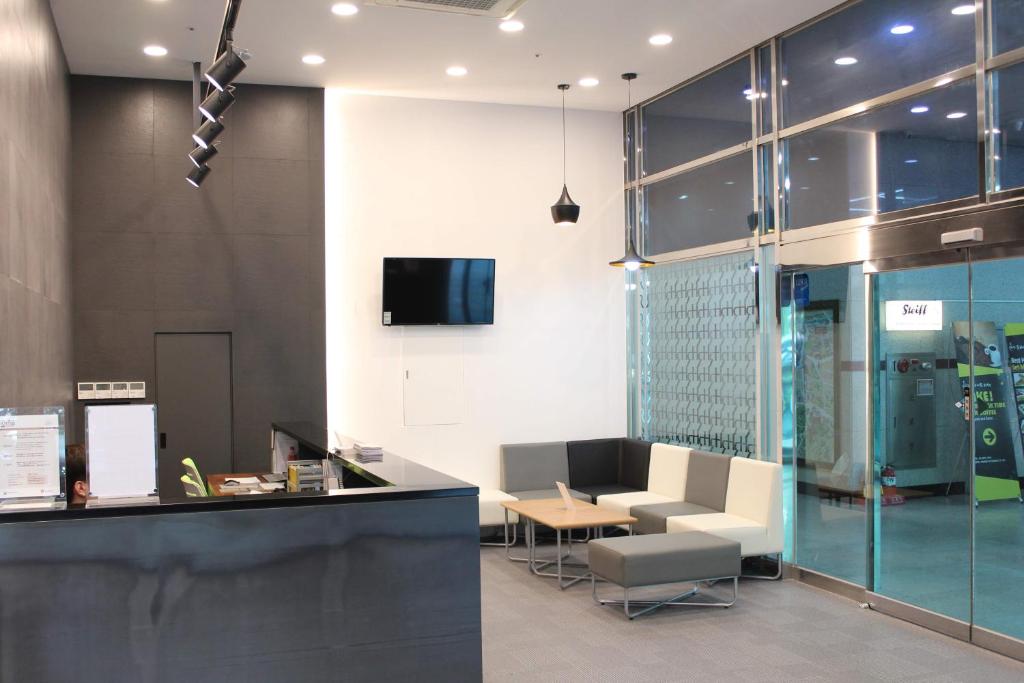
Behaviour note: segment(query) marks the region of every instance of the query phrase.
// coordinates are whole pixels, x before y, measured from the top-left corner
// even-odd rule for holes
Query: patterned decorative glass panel
[[[756,301],[752,251],[722,256],[658,265],[641,273],[640,312],[640,360],[642,391],[641,437],[651,441],[683,445],[732,455],[755,456],[756,437],[756,328]]]

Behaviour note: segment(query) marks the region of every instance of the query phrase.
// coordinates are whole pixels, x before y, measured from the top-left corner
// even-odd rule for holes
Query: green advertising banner
[[[1013,422],[1020,431],[1024,444],[1024,323],[1007,323],[1004,330],[1008,355],[1008,363],[1012,376],[1016,410]]]
[[[1011,428],[1017,428],[1019,421],[1012,418],[1005,399],[1006,391],[1005,378],[996,325],[990,321],[974,323],[974,339],[970,339],[970,326],[967,321],[953,322],[953,333],[956,349],[958,374],[965,389],[970,383],[971,347],[973,343],[974,385],[971,392],[974,406],[975,464],[975,498],[980,501],[1016,498],[1020,497],[1020,486],[1017,477],[1015,452]]]

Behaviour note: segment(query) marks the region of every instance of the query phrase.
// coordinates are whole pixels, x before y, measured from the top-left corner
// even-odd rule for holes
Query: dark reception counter
[[[32,681],[126,682],[219,681],[289,681],[480,680],[482,674],[477,488],[390,453],[379,463],[342,462],[345,488],[336,492],[203,498],[148,505],[4,513],[0,524],[0,683]],[[303,442],[303,448],[326,450],[326,434],[312,425],[273,425]]]

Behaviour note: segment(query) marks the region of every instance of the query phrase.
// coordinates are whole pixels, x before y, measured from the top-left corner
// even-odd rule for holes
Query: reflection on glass
[[[1024,63],[993,72],[994,104],[993,108],[995,125],[991,132],[996,173],[995,182],[995,190],[1004,190],[1024,186]]]
[[[749,140],[751,136],[751,106],[747,97],[751,91],[749,59],[743,59],[724,67],[644,107],[642,111],[644,134],[644,172],[649,175],[693,160]]]
[[[757,63],[757,88],[747,97],[757,98],[759,102],[760,134],[765,134],[773,132],[772,115],[772,109],[773,103],[771,81],[771,51],[770,46],[763,46],[758,50]]]
[[[646,256],[655,255],[748,237],[756,227],[756,214],[752,210],[751,191],[753,184],[751,158],[748,153],[737,155],[661,181],[647,186],[644,192],[647,218],[646,227]]]
[[[976,195],[978,182],[977,132],[975,117],[957,115],[975,110],[974,79],[968,79],[947,87],[790,138],[786,143],[789,173],[783,183],[786,191],[789,228],[798,228],[884,213]]]
[[[992,21],[992,51],[994,55],[1024,46],[1024,0],[989,0],[991,9]]]
[[[976,356],[974,364],[998,367],[999,374],[976,376],[977,397],[982,400],[982,382],[994,388],[989,401],[997,406],[990,415],[977,410],[975,426],[976,493],[980,499],[975,511],[974,616],[976,625],[1024,639],[1024,615],[1021,611],[1016,579],[1024,565],[1024,511],[1019,501],[1019,478],[1024,471],[1021,438],[1024,428],[1024,259],[1019,259],[975,262],[972,268],[974,335],[976,339],[988,333],[992,336]],[[995,477],[994,482],[982,477]]]
[[[864,0],[780,40],[781,61],[783,126],[789,126],[904,87],[975,62],[974,17],[953,15],[951,9],[956,3],[932,0]]]
[[[863,269],[859,266],[844,266],[794,274],[787,277],[791,322],[785,359],[790,363],[791,395],[789,435],[796,486],[795,504],[796,562],[801,566],[861,585],[866,585],[868,564],[866,487],[871,484],[865,465],[867,435],[863,409],[867,390],[864,314],[865,299]]]
[[[956,337],[965,335],[969,319],[967,265],[956,265],[883,273],[873,276],[875,285],[873,344],[876,362],[874,390],[876,438],[875,467],[881,494],[876,520],[875,591],[886,596],[965,621],[970,619],[971,448],[969,442],[970,426],[961,407],[962,393]],[[929,315],[904,315],[906,304],[928,305]]]

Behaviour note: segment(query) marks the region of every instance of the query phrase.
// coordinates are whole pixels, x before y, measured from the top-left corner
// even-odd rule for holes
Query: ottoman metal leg
[[[727,608],[735,604],[738,594],[738,577],[723,577],[712,581],[731,579],[732,583],[732,596],[728,602],[688,601],[686,600],[700,593],[696,585],[691,589],[675,596],[662,600],[629,600],[629,588],[623,586],[623,600],[601,599],[597,593],[597,577],[592,572],[592,597],[595,602],[601,605],[622,605],[625,615],[631,620],[664,606],[705,607],[718,607]],[[644,609],[630,613],[630,603],[634,605],[646,605]]]

